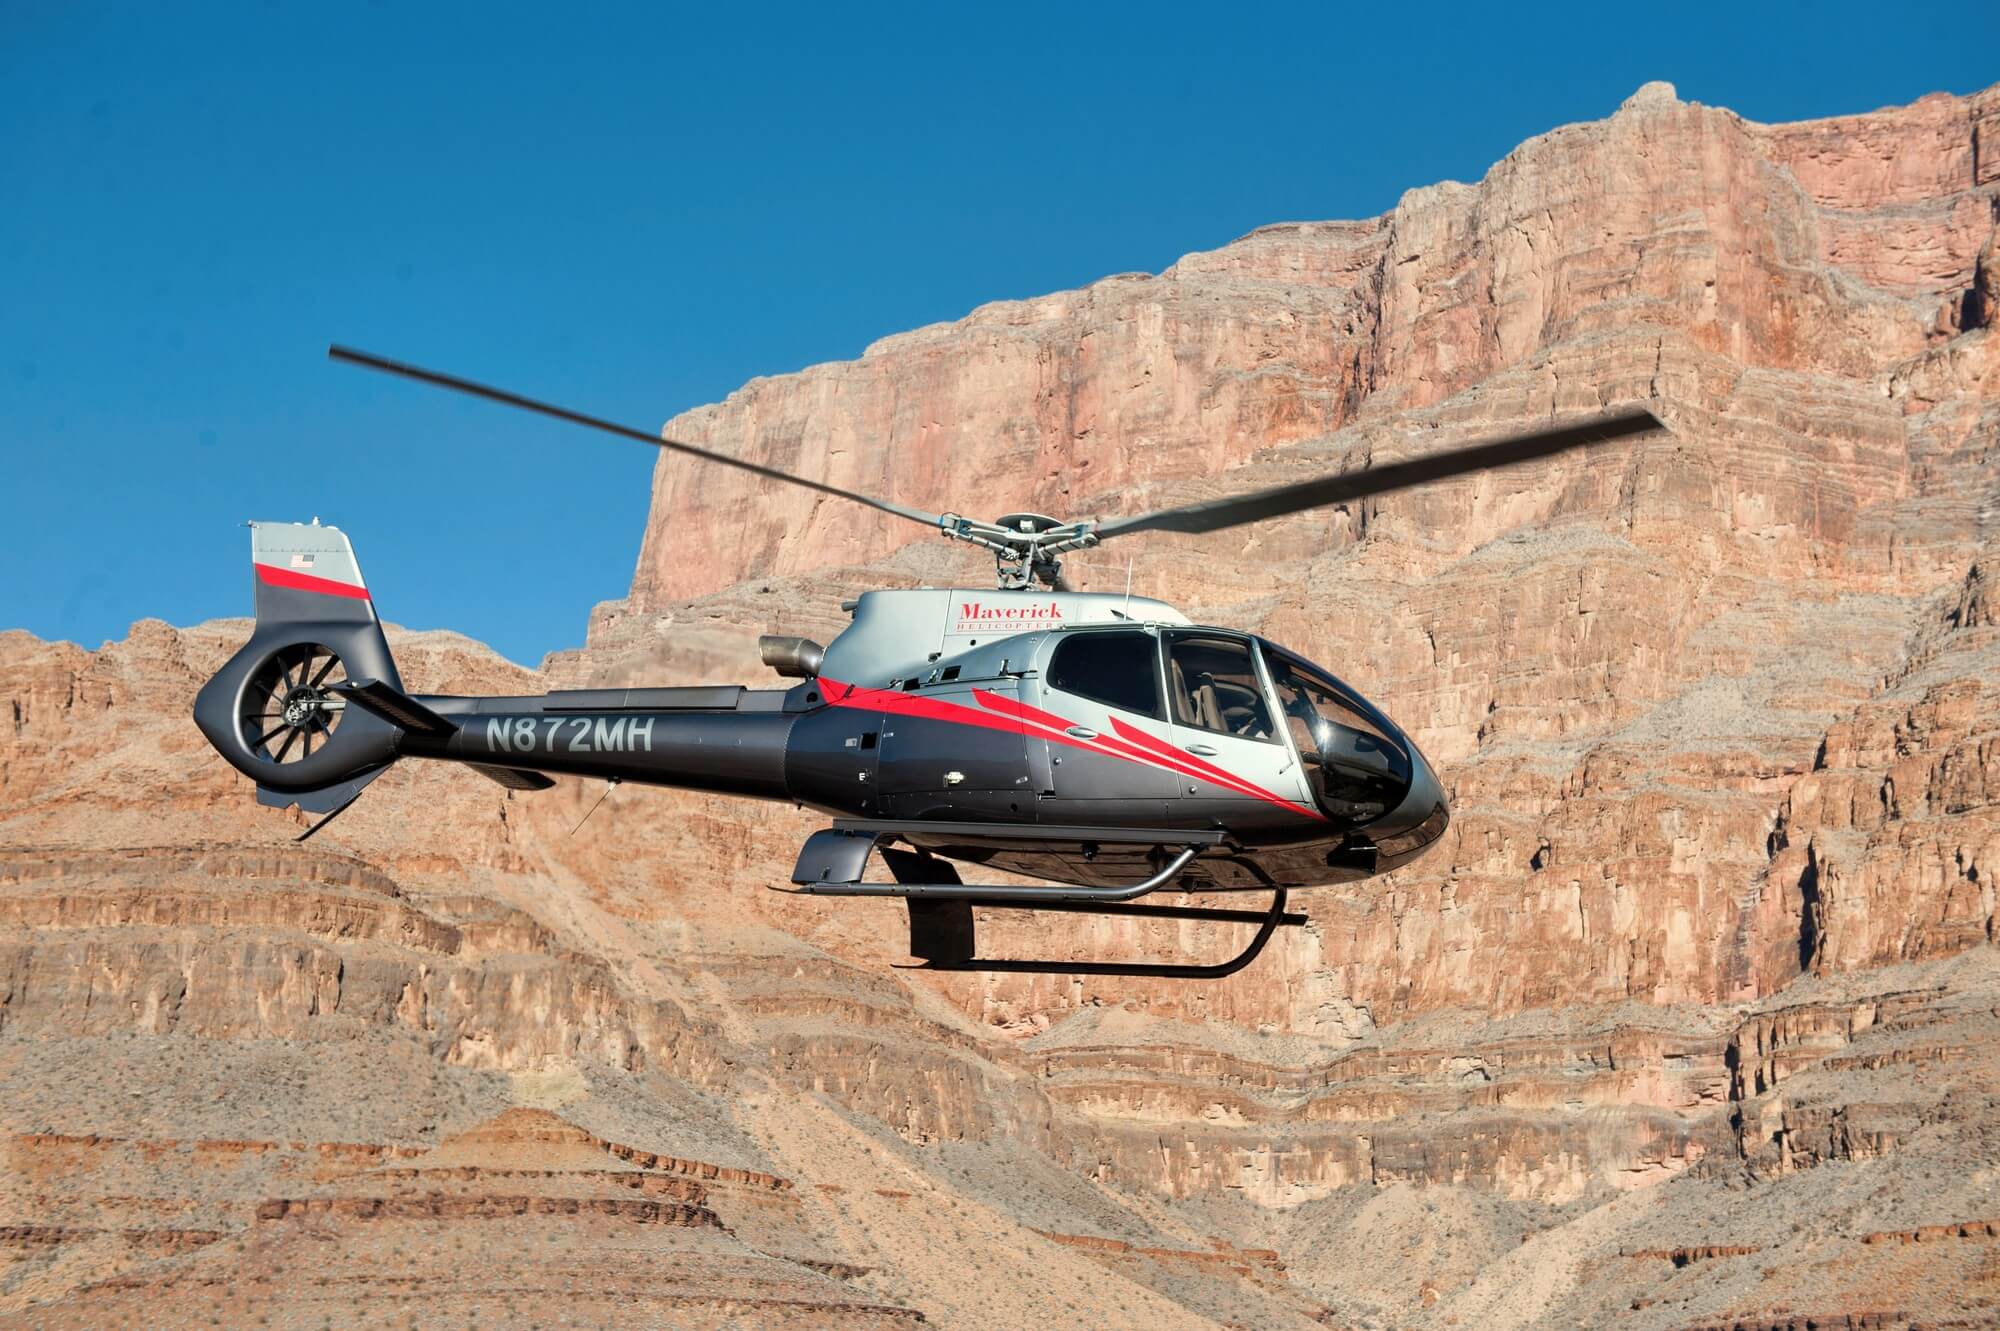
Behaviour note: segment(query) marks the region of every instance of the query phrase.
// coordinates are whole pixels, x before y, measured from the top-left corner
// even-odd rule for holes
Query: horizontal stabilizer
[[[371,782],[388,769],[386,763],[348,780],[307,791],[283,791],[258,784],[255,797],[260,805],[281,809],[296,805],[307,813],[326,814],[350,803]]]
[[[448,736],[458,729],[455,725],[391,685],[376,679],[356,679],[330,686],[330,690],[355,705],[406,731],[430,736]]]
[[[470,768],[507,789],[522,791],[535,791],[553,788],[557,784],[553,779],[540,772],[473,763],[467,764]]]

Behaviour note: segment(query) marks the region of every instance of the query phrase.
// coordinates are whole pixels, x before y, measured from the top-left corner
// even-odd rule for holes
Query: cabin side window
[[[1274,739],[1275,733],[1255,665],[1246,641],[1202,633],[1175,633],[1168,640],[1169,684],[1177,723],[1250,739]]]
[[[1157,719],[1162,715],[1155,643],[1151,635],[1134,630],[1084,633],[1064,637],[1056,646],[1046,673],[1047,684],[1055,689],[1118,709]]]

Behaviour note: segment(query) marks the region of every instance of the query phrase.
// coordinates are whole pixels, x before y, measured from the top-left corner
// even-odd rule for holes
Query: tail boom
[[[401,734],[398,750],[402,756],[442,759],[479,766],[582,776],[770,799],[790,798],[785,769],[787,742],[798,712],[787,709],[788,691],[753,691],[734,688],[636,690],[655,696],[648,705],[630,708],[576,707],[577,694],[560,691],[537,697],[448,697],[424,695],[408,700],[451,726],[447,734],[408,728]],[[687,706],[661,705],[660,695],[687,694]],[[735,695],[733,706],[714,706],[723,692]]]
[[[796,720],[819,704],[813,689],[751,690],[738,686],[567,690],[522,697],[413,696],[405,691],[348,538],[338,528],[312,523],[251,523],[256,625],[249,642],[199,691],[194,709],[196,723],[224,759],[257,782],[259,802],[320,812],[343,806],[399,757],[459,762],[513,790],[546,789],[555,773],[773,799],[796,798],[787,776],[787,747]]]

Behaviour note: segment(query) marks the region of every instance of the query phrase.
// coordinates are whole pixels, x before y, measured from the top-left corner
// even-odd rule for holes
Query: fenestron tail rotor
[[[330,688],[347,680],[340,659],[326,647],[310,642],[280,648],[253,672],[242,693],[237,719],[244,746],[253,758],[282,766],[302,761],[329,742],[340,721],[346,702]]]
[[[1034,514],[1014,514],[989,523],[952,513],[936,514],[769,467],[454,376],[334,344],[327,352],[331,358],[485,399],[846,500],[936,529],[949,538],[980,546],[995,554],[1001,588],[1023,588],[1039,584],[1062,589],[1061,554],[1097,546],[1112,536],[1149,531],[1201,534],[1320,507],[1371,497],[1454,476],[1500,468],[1580,448],[1631,438],[1664,427],[1645,407],[1629,407],[1408,459],[1239,495],[1114,518],[1065,521]]]

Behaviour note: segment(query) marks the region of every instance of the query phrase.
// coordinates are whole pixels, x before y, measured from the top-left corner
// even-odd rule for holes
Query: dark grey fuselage
[[[1254,740],[1182,724],[1165,708],[1138,715],[1062,689],[1047,669],[1060,644],[1078,635],[1200,636],[1241,641],[1262,665],[1270,645],[1228,630],[1194,628],[1164,605],[1118,597],[956,592],[873,592],[856,607],[855,626],[829,645],[820,677],[783,690],[715,687],[573,691],[518,698],[418,697],[457,727],[446,737],[404,734],[398,754],[785,800],[845,817],[952,824],[961,831],[912,840],[940,854],[1063,883],[1116,886],[1148,877],[1153,862],[1137,848],[985,838],[961,829],[980,824],[1223,830],[1228,840],[1198,857],[1189,884],[1217,888],[1301,887],[1361,879],[1412,859],[1442,834],[1448,815],[1437,779],[1415,746],[1372,708],[1367,715],[1407,753],[1407,776],[1396,795],[1358,813],[1316,801],[1307,763],[1282,729]],[[997,604],[1015,615],[990,619],[960,613]]]
[[[576,690],[521,697],[404,695],[350,547],[337,529],[295,524],[255,525],[258,625],[250,642],[200,691],[194,716],[219,752],[258,783],[260,798],[323,812],[346,800],[400,756],[462,762],[527,789],[543,774],[566,774],[793,802],[841,817],[895,821],[909,843],[948,857],[1068,884],[1120,888],[1156,874],[1158,853],[1109,834],[1152,829],[1212,833],[1180,882],[1189,889],[1298,887],[1352,881],[1410,861],[1441,835],[1449,816],[1437,777],[1409,738],[1345,685],[1272,644],[1229,630],[1194,626],[1170,606],[1142,598],[1058,592],[929,589],[869,592],[853,604],[851,625],[828,645],[816,677],[787,688],[700,687]],[[348,678],[387,686],[379,697],[352,695],[338,731],[305,761],[277,761],[253,734],[272,655],[295,643],[315,643],[343,660]],[[1028,827],[1076,829],[1074,837],[1020,836]],[[397,698],[423,715],[397,719]]]

